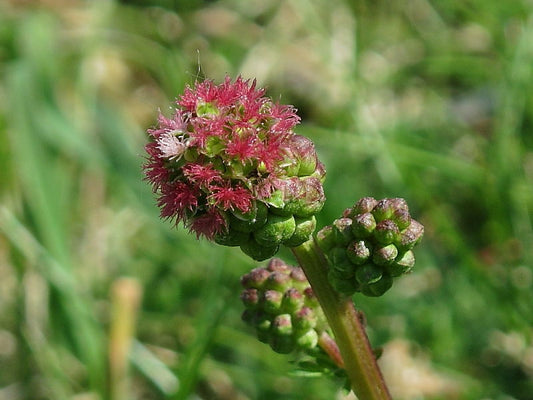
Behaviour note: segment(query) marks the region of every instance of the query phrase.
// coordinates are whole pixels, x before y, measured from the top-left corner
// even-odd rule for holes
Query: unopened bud
[[[397,244],[399,248],[403,251],[411,249],[420,241],[424,233],[424,226],[415,220],[412,220],[410,224],[404,232],[402,232],[399,240]]]
[[[357,238],[363,239],[369,237],[373,232],[376,227],[376,221],[374,217],[371,213],[365,213],[361,214],[357,214],[353,220],[352,229],[353,235]]]
[[[255,260],[260,261],[270,258],[276,254],[279,248],[279,245],[272,245],[268,246],[260,245],[257,241],[252,238],[248,238],[250,239],[240,245],[241,250],[246,254]]]
[[[394,262],[386,267],[388,272],[394,277],[399,276],[408,272],[412,269],[415,263],[415,257],[413,251],[409,250],[402,255],[397,258]]]
[[[316,220],[314,216],[306,218],[301,218],[295,217],[295,221],[296,225],[295,230],[292,236],[287,240],[282,243],[288,247],[295,247],[300,245],[307,241],[315,230],[316,226]]]
[[[353,222],[350,218],[338,218],[333,223],[333,231],[335,243],[340,246],[345,246],[351,242],[353,238],[351,231],[351,227]]]
[[[386,246],[375,249],[373,256],[373,262],[381,266],[389,265],[393,262],[398,255],[398,250],[394,244],[391,244]]]
[[[390,219],[386,219],[378,223],[374,231],[374,236],[376,240],[380,243],[384,245],[394,243],[398,240],[400,233],[398,226]]]
[[[261,304],[264,311],[268,313],[273,314],[279,311],[281,307],[283,296],[279,291],[273,290],[268,290],[264,292]]]
[[[368,243],[363,240],[357,240],[359,241],[354,241],[347,246],[346,253],[348,258],[352,263],[356,265],[360,265],[364,263],[368,260],[371,255],[371,251],[369,243]]]
[[[318,336],[317,332],[313,329],[311,329],[304,333],[305,334],[298,335],[296,339],[296,343],[300,348],[305,349],[315,349],[318,343]]]
[[[296,227],[296,223],[293,216],[284,216],[269,214],[265,225],[253,233],[256,242],[263,246],[270,247],[274,245],[278,245],[291,238],[295,231]]]

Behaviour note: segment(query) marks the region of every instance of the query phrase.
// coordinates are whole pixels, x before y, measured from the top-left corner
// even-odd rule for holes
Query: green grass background
[[[325,188],[328,199],[318,222],[323,227],[362,196],[407,198],[413,215],[426,225],[426,237],[418,249],[416,270],[380,299],[353,298],[366,315],[371,342],[386,349],[381,364],[396,399],[533,399],[533,132],[533,3],[525,0],[411,1],[283,0],[156,1],[0,0],[0,400],[253,399],[340,399],[339,382],[296,375],[290,357],[275,354],[256,340],[240,319],[239,276],[257,265],[235,249],[215,246],[159,220],[153,194],[141,175],[146,129],[155,124],[158,108],[165,112],[184,86],[206,76],[220,82],[226,74],[257,79],[274,99],[297,106],[303,121],[296,131],[313,139],[328,172]],[[288,250],[279,254],[293,263]]]

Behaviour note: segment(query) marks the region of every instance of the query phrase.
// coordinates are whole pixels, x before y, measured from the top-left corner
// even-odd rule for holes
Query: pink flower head
[[[293,106],[276,104],[265,95],[265,90],[257,88],[255,81],[245,80],[239,77],[234,81],[227,77],[219,86],[209,79],[186,87],[183,94],[178,98],[172,116],[168,118],[160,113],[157,126],[148,130],[151,141],[146,145],[147,161],[144,166],[145,176],[157,195],[162,217],[181,222],[199,236],[204,236],[211,239],[221,233],[227,233],[232,212],[242,215],[257,210],[256,201],[268,205],[268,197],[279,188],[271,183],[298,174],[300,160],[304,158],[297,151],[293,160],[289,160],[294,135],[293,129],[300,121]],[[309,147],[313,153],[308,158],[314,157],[314,148]],[[301,168],[312,172],[311,168]]]

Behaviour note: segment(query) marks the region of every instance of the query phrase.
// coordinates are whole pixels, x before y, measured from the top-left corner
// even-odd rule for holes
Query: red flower
[[[264,96],[265,90],[256,88],[256,82],[237,78],[234,82],[227,76],[223,83],[218,85],[209,80],[198,82],[193,86],[187,86],[176,102],[177,107],[170,118],[159,115],[157,126],[147,131],[152,141],[145,146],[148,157],[144,168],[145,176],[157,194],[162,217],[182,222],[199,236],[205,236],[211,239],[216,235],[229,229],[230,213],[236,211],[245,214],[250,211],[255,201],[263,202],[263,209],[268,206],[267,200],[275,190],[284,186],[280,182],[295,174],[303,157],[293,162],[289,158],[297,154],[290,151],[294,134],[292,130],[300,120],[293,107],[274,103],[270,98]]]
[[[224,210],[233,210],[238,209],[244,213],[250,211],[252,204],[252,196],[248,189],[241,187],[212,187],[213,193],[208,197],[216,206],[220,206]]]
[[[200,187],[209,189],[213,183],[222,183],[223,181],[219,171],[215,170],[211,164],[190,163],[185,165],[182,169],[184,176],[188,178],[188,180],[197,186]]]
[[[226,221],[220,212],[214,208],[210,208],[205,214],[198,216],[194,217],[189,224],[189,228],[192,232],[196,233],[197,237],[204,236],[208,239],[212,240],[216,235],[225,231],[227,227],[226,225]]]
[[[171,219],[175,218],[177,223],[181,220],[185,219],[187,211],[192,213],[198,205],[198,201],[199,191],[194,187],[178,181],[178,182],[163,184],[160,189],[161,193],[158,199],[158,205],[161,209],[161,217]]]

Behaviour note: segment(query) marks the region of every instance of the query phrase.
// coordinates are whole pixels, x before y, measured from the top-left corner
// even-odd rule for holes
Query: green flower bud
[[[382,269],[374,264],[368,264],[358,267],[355,273],[355,276],[358,282],[362,285],[368,285],[376,282],[380,280],[383,274]]]
[[[293,214],[294,216],[303,218],[312,216],[319,212],[322,208],[325,201],[325,197],[320,180],[314,177],[306,177],[304,178],[291,178],[287,180],[284,189],[284,198],[285,204],[284,211]]]
[[[261,301],[262,310],[270,314],[274,314],[278,312],[281,308],[283,296],[279,291],[273,290],[266,290],[263,294]]]
[[[216,235],[214,239],[217,244],[228,246],[239,246],[251,239],[250,238],[250,234],[248,233],[236,230],[231,229],[227,232],[221,233]]]
[[[315,172],[317,165],[317,158],[314,145],[312,141],[306,137],[299,135],[295,135],[290,138],[289,143],[293,156],[298,162],[297,163],[299,167],[297,175],[300,176],[307,176],[312,174]]]
[[[400,231],[398,227],[392,220],[387,219],[378,223],[374,231],[374,238],[381,244],[385,245],[397,242],[400,234]]]
[[[253,235],[257,243],[264,246],[269,246],[278,245],[284,241],[288,240],[294,234],[296,227],[296,223],[293,216],[284,216],[269,214],[265,225],[253,233]]]
[[[304,304],[309,307],[315,310],[321,310],[321,307],[319,302],[311,287],[309,286],[303,290],[304,297],[305,299]]]
[[[217,107],[212,103],[207,103],[199,102],[196,106],[196,114],[200,117],[211,117],[215,116],[219,114],[219,111]]]
[[[264,284],[264,288],[278,291],[283,292],[292,286],[292,282],[290,277],[287,273],[275,271],[271,273],[267,279]]]
[[[422,239],[424,232],[424,226],[415,220],[411,220],[409,227],[402,232],[398,242],[397,241],[398,248],[404,251],[411,249]]]
[[[288,354],[295,350],[295,342],[293,337],[289,335],[271,335],[269,342],[271,348],[276,352],[282,354]]]
[[[264,343],[268,343],[272,334],[270,334],[272,322],[266,314],[257,314],[255,324],[256,332],[257,336],[260,341]]]
[[[387,270],[391,276],[396,277],[411,271],[415,263],[415,257],[413,252],[410,250],[399,256],[398,256],[396,260],[391,264],[386,266]]]
[[[382,199],[377,203],[372,212],[377,223],[383,221],[381,220],[389,219],[392,217],[395,211],[394,204],[390,199]]]
[[[346,279],[353,277],[355,272],[355,266],[350,261],[347,254],[345,249],[340,247],[335,247],[329,252],[327,256],[330,263],[331,267],[337,271],[339,275]]]
[[[295,350],[304,351],[309,355],[314,356],[324,351],[318,348],[318,338],[322,332],[329,331],[327,321],[313,292],[301,268],[289,266],[278,258],[273,258],[266,268],[257,268],[244,275],[241,279],[244,289],[241,295],[241,300],[247,309],[242,315],[243,321],[255,328],[257,336],[262,342],[267,343],[278,353],[287,353]]]
[[[361,291],[364,295],[372,297],[377,297],[382,295],[392,287],[393,280],[392,277],[387,274],[383,274],[381,278],[377,281],[367,285],[363,285],[361,288]]]
[[[352,263],[356,265],[360,265],[364,263],[368,260],[371,255],[371,249],[370,244],[362,240],[354,241],[348,245],[346,249],[346,253],[348,258]]]
[[[328,279],[333,287],[342,294],[350,295],[357,291],[370,296],[377,296],[382,294],[391,287],[393,278],[409,271],[413,268],[415,259],[411,249],[419,242],[423,235],[423,226],[411,218],[406,201],[400,198],[386,198],[378,201],[371,197],[365,197],[357,202],[354,206],[344,211],[341,218],[334,221],[332,225],[322,228],[317,234],[316,241],[326,255],[330,265],[328,273]]]
[[[392,219],[396,224],[400,230],[404,230],[405,229],[410,225],[411,221],[411,217],[408,211],[408,210],[403,209],[399,209],[394,212]]]
[[[296,339],[296,343],[300,348],[304,349],[308,349],[310,350],[316,348],[316,347],[318,343],[318,336],[317,332],[313,329],[309,330],[303,334],[299,335]]]
[[[333,223],[333,231],[335,243],[340,246],[345,246],[349,244],[353,240],[353,236],[351,232],[351,228],[353,221],[349,218],[338,218]]]
[[[295,217],[296,228],[293,234],[290,239],[289,239],[282,243],[288,247],[295,247],[300,245],[307,241],[310,237],[314,231],[316,227],[316,220],[314,216],[306,218],[301,218]]]
[[[358,214],[363,214],[371,212],[374,208],[378,202],[372,197],[364,197],[359,200],[354,206],[352,210],[353,214],[353,215],[350,216],[354,216]]]
[[[315,170],[311,176],[316,178],[322,183],[324,183],[326,175],[326,170],[324,164],[319,161],[317,161],[317,165]]]
[[[280,314],[273,319],[271,328],[273,333],[280,336],[288,336],[292,335],[293,331],[291,319],[291,314]]]
[[[230,233],[234,230],[248,233],[256,230],[263,226],[267,222],[268,208],[264,203],[260,202],[256,202],[256,205],[253,210],[248,213],[244,214],[238,212],[238,210],[232,212],[230,216]]]
[[[398,255],[398,250],[394,244],[390,244],[383,247],[379,247],[374,251],[373,256],[373,262],[378,265],[383,266],[391,264],[395,260]]]
[[[347,279],[342,276],[338,271],[334,269],[330,269],[328,272],[328,281],[336,291],[342,294],[347,295],[351,295],[359,289],[359,285],[354,277]]]
[[[354,219],[351,227],[353,235],[357,238],[363,239],[369,237],[373,232],[376,226],[376,222],[374,216],[370,213],[357,214]]]
[[[262,261],[269,258],[274,256],[277,252],[279,248],[279,245],[269,245],[271,246],[260,245],[257,241],[252,238],[248,238],[250,239],[240,245],[241,250],[246,254],[252,258],[257,261]]]
[[[252,310],[256,309],[259,303],[259,293],[257,289],[253,288],[250,288],[243,291],[240,296],[241,300],[247,309],[251,309]]]
[[[272,272],[281,272],[287,274],[289,274],[296,268],[288,266],[284,261],[279,258],[272,258],[268,263],[266,270]]]
[[[316,240],[317,244],[324,253],[326,253],[336,245],[335,238],[334,229],[332,225],[328,225],[321,229],[316,235]]]
[[[256,268],[241,277],[241,283],[245,288],[249,288],[262,289],[270,274],[266,269],[262,268]]]
[[[282,304],[281,306],[283,310],[288,313],[292,313],[297,311],[303,307],[304,301],[303,294],[302,296],[301,292],[294,288],[289,288],[283,295]]]
[[[312,308],[305,306],[298,311],[294,313],[292,318],[293,328],[297,331],[301,332],[303,331],[307,331],[316,327],[317,323],[317,318]]]

